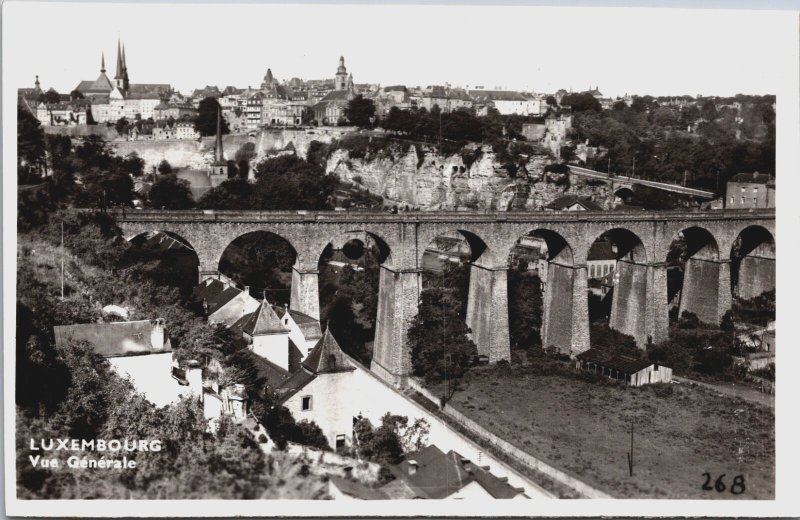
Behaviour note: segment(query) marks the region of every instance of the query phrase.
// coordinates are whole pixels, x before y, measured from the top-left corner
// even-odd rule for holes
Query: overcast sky
[[[130,5],[5,3],[3,21],[4,52],[13,58],[14,87],[31,86],[37,73],[44,87],[67,93],[81,81],[98,77],[101,53],[105,51],[107,74],[113,78],[118,35],[125,44],[130,80],[134,83],[169,83],[183,92],[206,85],[259,86],[268,66],[279,80],[295,77],[314,79],[333,77],[340,54],[357,83],[425,85],[449,83],[453,85],[495,87],[553,92],[560,88],[584,90],[597,85],[605,95],[640,94],[691,94],[720,95],[773,93],[783,71],[772,58],[778,46],[797,43],[785,38],[797,31],[797,17],[789,12],[767,11],[457,6],[211,5]]]

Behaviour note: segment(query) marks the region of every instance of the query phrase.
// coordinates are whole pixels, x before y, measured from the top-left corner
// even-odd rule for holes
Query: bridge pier
[[[647,292],[647,305],[645,320],[645,343],[638,343],[640,348],[646,348],[648,340],[654,344],[660,343],[669,339],[669,305],[667,285],[667,263],[655,263],[647,266],[648,275],[646,288]]]
[[[638,346],[643,349],[646,344],[645,323],[644,314],[647,308],[647,294],[646,290],[647,276],[647,265],[638,264],[625,260],[618,260],[616,265],[614,291],[609,319],[609,327],[629,335],[633,336]]]
[[[542,348],[547,349],[552,347],[561,353],[572,356],[589,349],[588,303],[587,298],[588,282],[586,266],[567,266],[550,262],[548,268],[543,301],[542,327],[541,332]]]
[[[307,270],[301,271],[294,267],[292,269],[292,279],[290,299],[290,309],[301,312],[309,316],[318,320],[320,319],[318,270]]]
[[[478,264],[472,264],[470,268],[469,287],[466,320],[467,325],[472,331],[471,336],[477,347],[479,354],[488,356],[489,362],[494,363],[498,361],[510,359],[510,343],[508,313],[507,273],[508,267],[488,267]]]
[[[758,296],[767,291],[775,290],[775,259],[771,258],[756,256],[746,256],[740,260],[739,267],[737,289],[737,297],[744,299],[750,299]]]
[[[679,311],[679,315],[686,311],[696,314],[701,322],[718,325],[726,311],[731,308],[730,269],[730,262],[693,258],[689,258],[686,262]]]
[[[407,377],[411,371],[411,358],[407,340],[412,321],[418,312],[421,277],[419,269],[395,270],[381,264],[379,278],[379,290],[375,337],[370,369],[383,379],[399,386],[403,386]]]

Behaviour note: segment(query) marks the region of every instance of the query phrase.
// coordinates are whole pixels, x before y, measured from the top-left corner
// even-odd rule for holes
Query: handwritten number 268
[[[723,492],[727,489],[723,480],[725,474],[720,475],[715,481],[713,487],[710,483],[712,478],[710,474],[707,472],[702,474],[706,479],[701,489],[708,491],[715,490],[719,493]],[[742,493],[746,490],[743,475],[736,475],[730,488],[730,493],[737,495]]]

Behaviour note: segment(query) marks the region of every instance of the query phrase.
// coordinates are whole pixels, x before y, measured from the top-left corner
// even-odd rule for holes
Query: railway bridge
[[[479,350],[493,362],[510,358],[507,277],[510,251],[522,236],[537,236],[547,243],[548,259],[543,309],[542,342],[572,356],[589,348],[589,334],[587,258],[590,246],[603,234],[616,244],[617,266],[609,326],[634,337],[640,347],[668,338],[667,258],[672,242],[680,237],[686,244],[684,279],[680,308],[695,313],[705,322],[718,322],[731,305],[734,294],[747,298],[775,288],[775,209],[751,210],[600,212],[425,212],[397,213],[321,211],[317,212],[116,210],[111,212],[127,239],[152,231],[169,233],[192,247],[198,256],[200,276],[217,273],[222,254],[233,239],[258,230],[273,233],[287,240],[298,254],[292,271],[291,308],[319,318],[318,264],[325,246],[355,232],[370,235],[381,251],[378,304],[372,369],[386,379],[401,384],[410,371],[410,355],[406,342],[409,325],[418,312],[422,256],[436,236],[458,230],[471,246],[470,279],[466,321]]]

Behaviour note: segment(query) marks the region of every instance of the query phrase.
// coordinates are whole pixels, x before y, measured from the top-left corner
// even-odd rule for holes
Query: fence
[[[533,470],[543,474],[563,484],[588,498],[614,498],[564,472],[553,467],[502,439],[451,407],[440,408],[440,399],[434,395],[415,380],[408,378],[408,386],[423,396],[438,408],[440,412],[483,441],[494,446],[512,459],[518,461]]]

